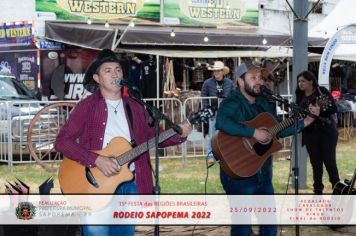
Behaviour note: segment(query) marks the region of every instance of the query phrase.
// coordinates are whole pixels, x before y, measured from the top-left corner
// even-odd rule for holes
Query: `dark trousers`
[[[39,225],[38,228],[38,235],[41,236],[75,236],[80,234],[80,226],[76,225]]]
[[[36,236],[38,235],[37,230],[38,229],[36,225],[3,225],[5,226],[0,226],[4,229],[2,230],[0,229],[1,232],[0,235],[9,236]]]
[[[135,232],[135,226],[133,225],[84,225],[82,229],[83,236],[117,236],[121,235],[128,236],[133,236]],[[125,182],[122,184],[116,189],[115,194],[137,194],[137,187],[134,181],[132,180],[133,181]],[[102,212],[101,216],[106,217],[110,216],[110,211],[112,210],[105,210],[105,208]]]
[[[313,178],[314,182],[313,186],[315,194],[321,194],[323,190],[324,186],[322,181],[323,173],[323,163],[325,166],[329,176],[329,180],[333,187],[340,180],[337,166],[336,161],[336,148],[338,137],[338,133],[335,129],[334,132],[326,133],[319,131],[313,132],[303,133],[303,141],[308,151],[313,172]]]
[[[221,170],[220,173],[220,179],[224,189],[227,194],[242,195],[273,195],[274,191],[269,166],[266,166],[263,171],[259,171],[258,173],[251,177],[243,179],[232,179]],[[252,230],[250,225],[231,225],[231,236],[247,236],[251,235]],[[259,235],[268,236],[273,236],[277,235],[277,225],[259,225]],[[267,170],[266,173],[264,170]]]
[[[0,226],[0,236],[73,236],[80,235],[80,230],[79,226],[73,225],[7,225],[3,226]]]

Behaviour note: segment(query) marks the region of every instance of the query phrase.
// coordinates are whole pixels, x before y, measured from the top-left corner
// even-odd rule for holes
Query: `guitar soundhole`
[[[256,142],[253,146],[253,148],[258,156],[262,156],[269,150],[273,143],[273,138],[270,142],[265,144],[263,143]]]
[[[93,187],[98,188],[100,187],[96,180],[91,171],[87,166],[85,169],[85,174],[88,181]]]

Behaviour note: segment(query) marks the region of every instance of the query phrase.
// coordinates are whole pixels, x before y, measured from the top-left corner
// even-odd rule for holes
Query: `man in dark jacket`
[[[222,100],[222,99],[226,97],[230,94],[233,89],[233,83],[231,79],[225,77],[229,72],[229,68],[221,61],[215,61],[213,65],[209,68],[213,73],[212,77],[204,81],[201,92],[201,97],[216,97],[209,99],[203,99],[202,104],[203,102],[203,109],[210,105],[217,108]],[[216,131],[215,126],[215,117],[210,119],[209,124],[208,140],[207,149],[207,161],[209,166],[213,165],[216,160],[212,153],[211,144],[211,139],[215,132]]]
[[[234,90],[221,104],[217,114],[216,123],[216,129],[232,136],[238,136],[244,138],[253,138],[262,143],[268,143],[272,137],[270,133],[265,129],[245,125],[242,122],[251,120],[257,117],[260,113],[265,112],[269,113],[278,119],[277,115],[266,98],[260,96],[260,88],[263,83],[260,67],[250,62],[247,62],[240,65],[237,70],[238,83],[239,89]],[[221,169],[220,174],[220,178],[224,189],[227,194],[244,195],[269,195],[274,194],[271,175],[271,161],[266,161],[260,170],[252,176],[248,177],[232,178]],[[251,230],[251,226],[247,225],[233,225],[231,228],[231,235],[250,235]],[[260,235],[276,235],[277,229],[275,225],[262,225],[260,228]],[[308,116],[303,120],[299,120],[297,124],[297,130],[300,131],[315,120]],[[278,133],[276,137],[285,137],[294,134],[294,125]],[[318,115],[320,111],[317,107],[312,106],[308,109],[314,114]]]

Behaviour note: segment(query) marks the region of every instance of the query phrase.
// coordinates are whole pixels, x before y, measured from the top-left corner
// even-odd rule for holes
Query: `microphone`
[[[129,94],[132,98],[133,97],[140,99],[142,98],[142,95],[139,88],[138,88],[124,78],[116,78],[114,82],[116,85],[121,87],[125,85],[128,88]]]
[[[114,83],[118,86],[123,87],[121,86],[126,85],[126,79],[122,78],[118,78],[116,79],[115,79]]]
[[[310,113],[310,111],[306,109],[304,109],[300,107],[296,104],[292,102],[290,102],[284,99],[279,95],[274,95],[271,90],[266,87],[265,85],[261,85],[260,88],[260,95],[272,101],[280,102],[280,103],[290,107],[292,108],[292,111],[294,109],[300,113],[301,114],[308,115],[315,119],[317,119],[324,123],[326,123],[330,124],[331,122],[332,121],[324,117],[313,115],[315,114]]]
[[[260,94],[265,97],[271,97],[273,95],[271,90],[264,85],[261,85],[260,88]]]

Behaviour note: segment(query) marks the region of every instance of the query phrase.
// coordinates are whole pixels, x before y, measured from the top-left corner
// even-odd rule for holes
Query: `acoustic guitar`
[[[356,179],[356,168],[353,175],[351,181],[350,181],[346,179],[344,181],[340,181],[334,186],[333,190],[333,194],[338,195],[354,195],[356,194],[356,190],[354,187]]]
[[[127,140],[121,137],[114,137],[104,149],[92,151],[102,156],[110,158],[114,158],[121,167],[119,173],[116,175],[108,177],[103,174],[97,167],[89,168],[82,165],[77,162],[65,157],[60,165],[59,172],[59,180],[61,191],[65,194],[112,194],[121,183],[131,180],[133,178],[133,174],[129,169],[129,163],[142,154],[155,146],[155,139],[153,138],[133,148]],[[191,115],[188,120],[192,124],[197,124],[201,122],[207,122],[210,117],[214,116],[215,110],[209,107]],[[171,128],[163,132],[159,136],[159,143],[163,142],[178,133]]]
[[[281,150],[282,146],[276,138],[276,134],[294,123],[294,119],[289,118],[279,123],[276,120],[271,114],[265,112],[260,114],[251,121],[241,122],[247,126],[265,129],[272,134],[272,140],[266,143],[259,142],[254,138],[245,138],[237,136],[232,136],[221,131],[216,132],[211,141],[213,154],[220,162],[221,167],[227,175],[233,178],[249,177],[255,174],[262,166],[267,159],[274,153]]]
[[[233,178],[249,177],[257,173],[267,159],[274,153],[278,152],[282,147],[276,137],[277,133],[292,125],[294,122],[294,118],[289,118],[279,123],[276,120],[272,115],[266,112],[263,112],[252,120],[243,122],[241,122],[247,126],[266,129],[273,137],[270,142],[264,143],[259,142],[254,138],[245,138],[229,135],[221,131],[217,131],[213,137],[211,142],[213,155],[220,161],[220,165],[226,174]],[[325,95],[326,96],[318,96],[316,101],[322,111],[324,111],[331,106],[332,102],[329,97]]]
[[[352,195],[356,195],[356,190],[354,187],[356,179],[356,170],[355,168],[353,176],[351,180],[345,179],[344,181],[340,181],[334,186],[333,191],[333,204],[335,207],[335,209],[341,209],[346,207],[347,205],[347,209],[343,212],[343,217],[344,221],[348,220],[349,223],[353,217],[353,211],[351,210],[346,210],[349,209],[354,209],[354,199]],[[335,225],[327,225],[331,228],[335,230],[342,227],[348,226],[350,224],[337,224]],[[332,216],[332,212],[329,212],[330,216]]]

